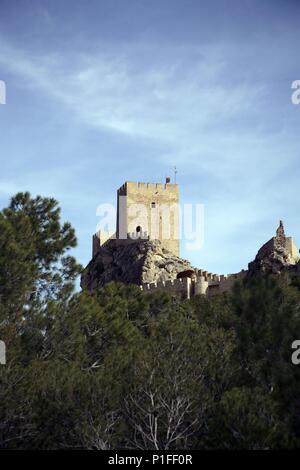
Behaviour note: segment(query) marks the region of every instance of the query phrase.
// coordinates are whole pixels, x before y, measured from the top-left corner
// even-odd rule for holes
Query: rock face
[[[282,221],[280,221],[280,224],[276,232],[276,236],[274,237],[261,247],[256,256],[255,260],[248,264],[248,276],[254,276],[260,273],[263,274],[278,274],[290,268],[290,264],[289,260],[290,256],[288,249],[286,247],[286,238]]]
[[[170,251],[158,240],[141,239],[135,240],[128,239],[124,240],[111,239],[101,246],[84,271],[81,278],[81,287],[90,291],[101,288],[107,283],[113,281],[136,285],[172,280],[189,277],[194,282],[203,277],[203,282],[211,282],[213,286],[209,288],[211,293],[213,289],[223,292],[230,289],[233,284],[232,280],[247,276],[251,277],[263,274],[279,274],[286,271],[300,275],[300,269],[299,252],[291,237],[286,237],[282,221],[275,234],[276,235],[260,248],[254,260],[248,264],[248,270],[232,275],[220,277],[192,267],[189,262],[175,255]],[[171,283],[173,289],[177,283]]]
[[[163,281],[176,279],[177,275],[184,271],[193,270],[189,262],[176,256],[164,248],[159,240],[141,240],[130,243],[121,243],[116,240],[111,240],[102,247],[86,267],[81,278],[81,288],[91,290],[103,287],[107,282],[114,281],[122,282],[126,284],[136,284],[149,283],[157,281]]]

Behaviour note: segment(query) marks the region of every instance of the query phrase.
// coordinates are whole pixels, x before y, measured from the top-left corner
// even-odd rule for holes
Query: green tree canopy
[[[58,203],[50,198],[32,197],[27,193],[18,193],[8,207],[0,212],[0,338],[7,343],[7,366],[0,366],[0,448],[26,449],[30,448],[45,449],[79,448],[90,449],[233,449],[261,449],[298,447],[300,435],[299,404],[300,369],[291,363],[291,344],[298,336],[300,329],[299,311],[300,299],[299,278],[287,275],[257,278],[236,284],[230,293],[208,298],[200,295],[186,301],[165,291],[142,292],[138,286],[111,283],[96,292],[74,292],[74,282],[81,268],[68,251],[76,245],[75,232],[68,222],[62,225]]]

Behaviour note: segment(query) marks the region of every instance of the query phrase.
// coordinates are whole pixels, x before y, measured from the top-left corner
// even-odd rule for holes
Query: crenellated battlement
[[[106,230],[99,230],[98,232],[93,235],[92,242],[92,253],[93,257],[96,255],[100,248],[106,245],[111,240],[116,238],[116,234],[114,231]]]
[[[124,234],[136,232],[148,232],[147,237],[152,240],[160,240],[165,248],[177,256],[179,256],[179,237],[180,229],[179,225],[180,221],[179,214],[179,188],[177,184],[171,184],[168,177],[165,183],[139,182],[126,181],[117,191],[117,215],[116,228],[117,238],[124,239]],[[129,235],[131,239],[141,237]]]
[[[140,286],[143,291],[144,287],[147,290],[151,290],[159,288],[170,288],[183,287],[181,286],[190,284],[191,279],[189,278],[180,278],[178,279],[172,279],[164,281],[156,281],[152,283],[146,283]]]
[[[236,281],[245,277],[247,271],[241,271],[240,273],[225,275],[220,275],[209,273],[203,270],[198,270],[198,275],[196,276],[150,283],[147,283],[140,285],[140,289],[145,292],[160,289],[168,291],[166,292],[174,293],[180,297],[188,299],[196,295],[203,295],[212,296],[230,290]]]
[[[175,191],[173,190],[178,191],[178,186],[177,184],[169,183],[163,183],[141,182],[136,182],[126,181],[118,190],[118,194],[126,195],[129,189],[138,190],[145,191],[143,190],[154,191],[159,190],[163,191],[166,190]]]
[[[104,247],[111,243],[115,243],[119,245],[129,244],[134,242],[143,241],[149,240],[150,238],[147,231],[135,232],[127,233],[127,238],[121,239],[117,239],[115,232],[111,231],[100,230],[100,231],[93,235],[92,243],[93,245],[93,258],[97,254],[100,248]]]
[[[186,278],[173,279],[173,280],[160,281],[151,283],[147,283],[140,285],[140,289],[145,292],[160,289],[179,295],[183,298],[190,298],[191,294],[191,288],[192,282],[191,278],[186,277]]]
[[[142,231],[138,232],[134,231],[136,232],[131,232],[127,234],[127,237],[130,239],[135,240],[140,239],[147,240],[149,239],[149,235],[147,231]]]

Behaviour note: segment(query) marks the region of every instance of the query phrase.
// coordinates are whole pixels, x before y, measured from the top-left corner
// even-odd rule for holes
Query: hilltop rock
[[[126,284],[139,284],[176,279],[178,273],[188,270],[192,270],[191,264],[186,260],[179,258],[163,247],[159,240],[141,240],[130,243],[121,243],[117,240],[111,240],[100,248],[98,252],[86,267],[81,278],[81,288],[91,290],[103,287],[107,283],[111,281],[122,282]]]
[[[261,247],[256,256],[255,260],[248,264],[248,276],[252,277],[258,274],[279,274],[284,271],[288,269],[291,265],[290,260],[290,254],[287,248],[286,238],[282,221],[281,221],[276,233],[276,236],[271,239]]]

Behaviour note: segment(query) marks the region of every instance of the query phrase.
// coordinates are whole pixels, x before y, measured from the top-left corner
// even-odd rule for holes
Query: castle
[[[92,253],[93,257],[82,275],[81,286],[89,290],[100,288],[108,282],[115,281],[138,284],[141,290],[146,292],[158,289],[162,289],[188,299],[199,294],[211,296],[225,292],[231,289],[236,281],[260,272],[268,272],[276,274],[285,271],[300,272],[299,252],[292,238],[285,235],[283,224],[281,220],[276,233],[258,252],[256,258],[248,266],[248,270],[243,270],[235,274],[221,275],[211,273],[191,266],[188,261],[180,258],[179,231],[179,188],[177,184],[171,184],[169,177],[164,183],[125,182],[117,191],[117,211],[116,230],[112,232],[101,230],[93,235],[92,246]]]
[[[145,239],[160,240],[165,248],[179,257],[179,217],[178,213],[179,201],[179,193],[178,184],[170,184],[170,178],[166,178],[166,184],[156,183],[126,182],[117,190],[117,210],[116,231],[112,233],[108,231],[101,230],[93,236],[93,257],[101,247],[110,239],[127,240]]]

